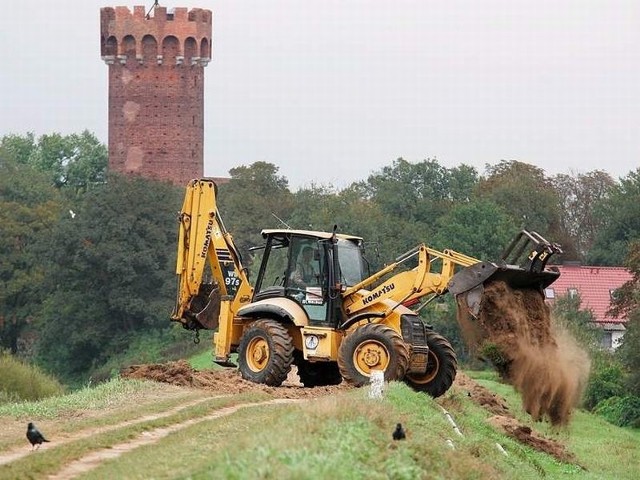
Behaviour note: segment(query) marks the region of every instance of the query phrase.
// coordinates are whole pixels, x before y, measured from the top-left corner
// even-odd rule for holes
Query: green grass
[[[185,477],[197,479],[216,478],[234,479],[253,478],[311,479],[333,478],[410,479],[416,478],[469,479],[530,478],[635,479],[640,448],[637,433],[611,426],[604,438],[594,433],[554,432],[543,424],[535,424],[534,428],[543,427],[551,437],[569,444],[569,448],[577,457],[577,464],[563,463],[551,456],[523,445],[495,430],[486,420],[490,415],[461,393],[450,392],[443,401],[465,435],[461,438],[455,433],[435,401],[398,383],[388,385],[385,399],[376,401],[366,398],[367,388],[291,406],[274,406],[240,411],[232,415],[186,428],[155,444],[124,455],[116,462],[103,464],[87,478],[113,478],[124,475],[131,479]],[[408,431],[408,441],[397,443],[391,441],[391,433],[397,421],[404,423]],[[582,422],[596,421],[595,431],[601,426],[598,418],[581,412],[575,420]],[[518,405],[517,393],[506,391],[511,401]],[[509,456],[499,453],[496,442],[504,447]],[[492,380],[486,380],[500,389],[507,387]],[[448,446],[447,440],[453,441],[455,451]],[[607,443],[607,455],[603,455],[603,444]]]
[[[0,406],[0,416],[10,416],[17,419],[36,418],[54,418],[67,415],[81,409],[97,410],[119,405],[124,401],[128,402],[135,401],[136,397],[149,393],[157,389],[157,383],[139,380],[128,380],[117,378],[93,387],[89,385],[72,393],[63,396],[51,397],[35,402],[16,402]]]
[[[368,399],[368,388],[357,389],[294,404],[247,408],[216,419],[204,419],[206,415],[224,406],[268,399],[264,393],[235,395],[223,398],[211,398],[167,416],[95,435],[89,440],[78,440],[58,445],[52,443],[36,454],[29,455],[4,467],[0,474],[17,478],[44,477],[57,471],[65,464],[90,452],[136,438],[142,432],[190,419],[203,419],[200,423],[185,427],[151,445],[142,446],[113,460],[107,461],[79,478],[103,479],[224,478],[322,479],[327,478],[356,479],[513,479],[636,479],[640,462],[640,431],[616,427],[591,414],[578,411],[568,429],[557,430],[544,423],[533,423],[522,410],[518,396],[511,386],[501,383],[492,372],[472,373],[478,382],[505,397],[512,412],[524,423],[565,444],[576,457],[576,463],[562,463],[551,456],[518,443],[492,427],[486,420],[490,415],[463,392],[453,389],[437,401],[413,391],[401,383],[389,383],[381,400]],[[160,411],[185,400],[174,396],[177,391],[190,398],[211,393],[160,385],[157,389],[170,389],[171,398],[161,397],[145,404],[140,399],[155,393],[152,382],[114,381],[113,386],[96,386],[97,393],[78,392],[74,401],[61,397],[58,403],[42,410],[53,414],[51,426],[61,431],[65,416],[111,404],[112,411],[98,420],[106,424],[141,415],[150,410]],[[398,421],[407,429],[407,441],[392,442],[391,432]],[[458,436],[444,415],[440,404],[450,412],[465,436]],[[134,411],[125,410],[126,398],[136,405]],[[496,442],[505,448],[509,455],[500,454]],[[30,410],[10,413],[23,418]],[[87,420],[79,428],[86,429],[94,425]]]
[[[569,451],[576,455],[580,464],[588,470],[580,473],[580,478],[591,479],[614,479],[637,478],[640,474],[640,467],[632,468],[640,464],[640,430],[636,429],[617,427],[607,422],[603,418],[580,409],[575,410],[569,425],[565,428],[554,427],[544,422],[534,423],[522,408],[519,395],[512,386],[500,381],[494,372],[466,372],[477,382],[506,399],[511,413],[524,423],[531,425],[538,431],[548,437],[562,442],[567,445]],[[555,468],[552,464],[549,468],[553,475],[560,475],[565,468]],[[561,476],[554,476],[551,478],[565,478]]]
[[[130,479],[187,477],[197,479],[216,478],[235,479],[254,478],[309,479],[339,478],[402,479],[426,478],[457,479],[541,478],[548,473],[580,471],[577,466],[561,464],[547,455],[524,447],[492,429],[488,423],[484,412],[463,396],[447,400],[455,409],[449,408],[453,416],[466,415],[461,427],[465,433],[464,437],[457,436],[436,402],[424,395],[413,392],[403,384],[391,383],[383,400],[369,400],[366,388],[291,406],[273,406],[243,410],[230,416],[192,426],[174,434],[153,445],[125,455],[116,462],[102,464],[89,478],[115,478],[125,474]],[[396,422],[402,422],[408,430],[408,440],[398,443],[391,441],[391,434]],[[510,453],[507,458],[498,452],[495,442],[500,442]],[[447,440],[454,441],[455,451],[448,446]]]
[[[14,402],[0,406],[0,423],[4,428],[0,429],[0,450],[23,444],[26,422],[33,421],[44,427],[46,432],[55,438],[62,434],[69,434],[85,428],[95,428],[160,412],[196,399],[208,396],[207,392],[189,390],[149,381],[114,379],[108,382],[92,387],[88,386],[75,392],[57,397],[50,397],[36,402]]]
[[[250,394],[242,394],[235,397],[226,397],[214,398],[194,406],[188,407],[175,414],[156,419],[125,426],[114,430],[89,436],[78,440],[65,443],[62,448],[49,448],[45,450],[39,451],[37,455],[30,455],[3,467],[2,475],[8,478],[37,478],[60,470],[67,464],[82,457],[90,452],[101,449],[107,449],[121,443],[135,439],[143,432],[202,417],[211,412],[227,406],[264,400],[266,396],[252,393]],[[130,478],[127,471],[115,478]]]
[[[196,370],[213,369],[219,367],[213,363],[213,357],[211,348],[206,348],[206,349],[189,357],[187,360],[190,365]]]
[[[170,478],[178,471],[191,478],[222,478],[229,479],[260,478],[296,479],[301,478],[417,478],[430,471],[434,478],[500,478],[500,472],[474,457],[460,459],[450,450],[440,432],[449,428],[446,420],[435,403],[423,395],[416,394],[403,385],[395,384],[389,387],[388,397],[381,401],[366,398],[366,389],[355,390],[338,396],[327,397],[293,406],[273,406],[243,410],[215,421],[207,421],[179,432],[153,446],[143,447],[134,455],[125,455],[114,465],[105,464],[95,471],[91,478],[113,478],[127,471],[127,478]],[[410,426],[409,440],[399,445],[391,442],[391,433],[396,421],[403,421]],[[393,404],[405,400],[421,413],[417,416],[397,410]],[[171,451],[181,451],[181,456],[171,455]]]
[[[54,377],[43,372],[35,366],[23,362],[5,351],[0,351],[0,405],[25,400],[36,400],[57,395],[61,395],[64,391],[63,387]]]
[[[219,366],[213,362],[213,352],[210,347],[206,349],[191,356],[187,359],[188,363],[196,370],[214,370],[224,368]],[[233,353],[230,357],[230,361],[237,364],[237,354]]]

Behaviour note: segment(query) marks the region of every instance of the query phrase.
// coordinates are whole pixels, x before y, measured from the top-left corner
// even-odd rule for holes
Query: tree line
[[[107,150],[90,131],[69,135],[6,135],[0,139],[0,347],[34,361],[67,382],[81,381],[108,364],[111,358],[133,348],[151,334],[164,335],[170,328],[168,319],[175,294],[175,269],[177,217],[185,187],[138,177],[121,176],[107,172]],[[554,261],[577,260],[590,265],[627,265],[636,279],[621,292],[618,308],[631,318],[628,337],[638,344],[635,323],[639,323],[640,223],[636,205],[640,204],[640,168],[617,180],[602,170],[548,176],[541,168],[520,161],[503,160],[480,171],[466,164],[448,169],[433,158],[414,162],[401,158],[343,189],[313,183],[293,191],[273,163],[259,162],[230,169],[228,182],[219,185],[218,201],[221,214],[247,264],[251,265],[250,248],[262,244],[260,229],[284,227],[329,231],[337,224],[340,231],[365,238],[368,258],[374,270],[422,241],[437,249],[449,248],[481,259],[496,260],[511,238],[522,228],[533,230],[562,245],[564,253]],[[440,315],[445,330],[455,328],[447,315]]]

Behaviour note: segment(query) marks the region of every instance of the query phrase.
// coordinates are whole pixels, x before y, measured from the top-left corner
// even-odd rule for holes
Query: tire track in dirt
[[[167,427],[162,427],[141,433],[135,440],[122,443],[90,453],[79,459],[68,464],[59,472],[48,477],[49,480],[63,480],[72,479],[93,469],[98,467],[102,462],[116,458],[137,448],[155,443],[172,433],[199,423],[215,419],[232,414],[241,409],[276,404],[292,403],[303,401],[302,399],[281,398],[260,402],[241,404],[222,408],[209,415],[184,421]]]
[[[223,398],[231,395],[221,395],[201,398],[192,401],[172,408],[160,413],[148,415],[130,420],[107,426],[84,430],[65,436],[63,435],[55,438],[49,445],[43,444],[41,450],[52,448],[74,441],[79,440],[103,433],[144,422],[160,419],[177,413],[183,410],[197,405],[211,399],[218,398]],[[4,452],[0,453],[0,466],[7,464],[20,459],[32,453],[30,449],[20,447]]]

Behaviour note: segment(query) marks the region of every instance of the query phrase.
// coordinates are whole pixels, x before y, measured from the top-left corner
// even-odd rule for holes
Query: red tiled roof
[[[570,265],[557,265],[561,276],[548,287],[553,288],[556,298],[567,295],[570,288],[576,288],[581,298],[581,309],[588,309],[592,311],[597,321],[602,323],[621,322],[626,322],[625,318],[614,319],[606,316],[611,300],[610,291],[620,287],[626,282],[632,279],[632,274],[625,267],[613,267]]]

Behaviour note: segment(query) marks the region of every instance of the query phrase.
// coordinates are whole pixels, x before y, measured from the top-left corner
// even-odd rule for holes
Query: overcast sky
[[[230,168],[263,160],[275,164],[294,188],[314,183],[342,188],[392,163],[398,156],[413,162],[434,157],[447,168],[469,163],[483,173],[485,164],[495,164],[502,160],[518,160],[539,166],[550,175],[605,170],[617,179],[640,166],[640,3],[636,0],[535,0],[197,0],[160,5],[210,8],[214,13],[213,60],[205,69],[205,175],[226,176]],[[5,4],[0,19],[0,108],[0,136],[9,133],[79,133],[86,128],[107,143],[107,67],[100,59],[99,7],[140,4],[150,8],[154,1],[109,3],[103,0],[22,0]]]

